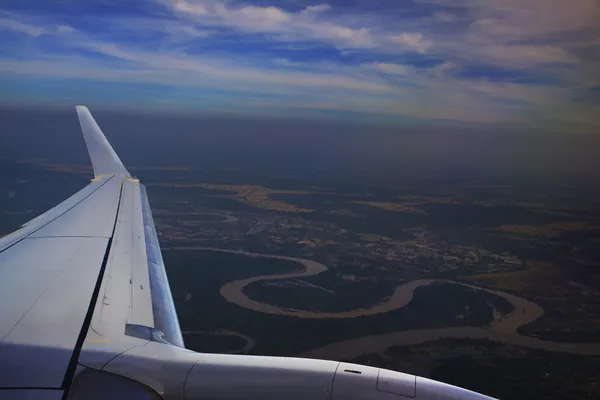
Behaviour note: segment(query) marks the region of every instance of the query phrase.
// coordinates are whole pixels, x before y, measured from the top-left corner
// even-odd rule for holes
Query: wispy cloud
[[[1,95],[5,99],[33,76],[56,82],[64,99],[70,87],[80,97],[83,91],[74,89],[80,82],[115,82],[124,85],[143,85],[166,88],[157,93],[156,104],[187,105],[193,99],[198,107],[256,110],[262,106],[283,112],[336,112],[377,116],[386,115],[401,121],[409,117],[433,121],[450,120],[471,123],[507,123],[544,129],[553,126],[592,131],[600,126],[594,101],[597,97],[600,41],[600,13],[598,0],[575,0],[569,3],[558,0],[416,0],[410,5],[370,5],[366,8],[323,3],[205,0],[155,0],[142,9],[119,5],[128,12],[105,13],[92,18],[94,2],[86,3],[86,13],[79,16],[53,10],[54,4],[39,3],[51,12],[26,13],[21,9],[0,11],[0,36],[10,37],[9,45],[0,50],[0,78],[10,82],[12,90]],[[96,88],[84,95],[93,99],[103,88]]]
[[[455,30],[448,35],[448,40],[443,40],[440,47],[445,54],[452,52],[458,56],[468,60],[478,59],[486,63],[503,65],[516,63],[523,66],[540,64],[575,63],[581,61],[573,52],[572,42],[574,38],[591,40],[600,37],[600,3],[596,0],[576,0],[572,1],[550,0],[419,0],[423,3],[435,4],[454,8],[460,11],[463,23],[457,25]],[[443,19],[450,22],[453,14],[445,13]]]
[[[168,53],[149,52],[133,50],[112,44],[84,40],[77,43],[80,47],[122,60],[131,61],[146,69],[174,73],[189,72],[188,80],[192,75],[203,82],[209,79],[217,79],[221,80],[229,85],[242,83],[260,85],[273,85],[289,87],[306,87],[331,88],[385,93],[392,92],[393,88],[373,78],[353,78],[346,74],[331,74],[312,72],[269,70],[261,68],[236,66],[226,60],[221,60],[214,58],[193,57]]]
[[[553,35],[574,32],[584,33],[590,29],[598,31],[599,27],[598,22],[600,18],[600,3],[596,0],[573,0],[569,1],[557,0],[420,0],[432,3],[455,7],[461,7],[468,11],[473,21],[469,28],[474,32],[489,38],[495,38],[506,42],[527,40],[546,39]]]
[[[410,50],[424,52],[433,44],[418,32],[396,32],[392,35],[373,27],[364,26],[357,18],[350,24],[339,23],[327,12],[333,9],[329,4],[309,5],[296,12],[286,10],[280,7],[269,5],[231,5],[227,2],[211,0],[176,0],[166,2],[177,14],[189,20],[206,25],[222,26],[253,33],[264,33],[279,34],[276,38],[285,41],[317,40],[341,48],[374,48],[390,50]],[[398,48],[396,43],[405,46]]]
[[[364,67],[372,69],[391,75],[399,75],[404,76],[408,74],[410,68],[406,66],[398,64],[376,62],[378,63],[363,64]]]
[[[211,26],[223,26],[237,29],[246,32],[280,34],[281,40],[319,40],[343,47],[375,47],[375,40],[369,29],[362,27],[355,28],[333,23],[320,18],[320,14],[330,9],[329,5],[310,6],[298,12],[291,12],[275,6],[261,6],[253,5],[231,6],[227,2],[178,0],[170,2],[171,9],[179,15],[196,22]]]
[[[68,25],[60,24],[45,26],[39,26],[17,20],[13,14],[5,14],[5,16],[0,18],[0,31],[11,31],[24,34],[28,36],[36,38],[42,35],[48,34],[50,35],[63,34],[72,32],[74,29]]]
[[[45,33],[44,29],[31,25],[17,21],[12,19],[4,18],[0,18],[0,30],[8,30],[17,32],[25,34],[32,37],[37,37]]]
[[[433,42],[424,38],[422,34],[417,32],[418,33],[403,33],[398,35],[394,35],[390,38],[392,42],[412,48],[416,49],[418,52],[423,53],[433,45]]]

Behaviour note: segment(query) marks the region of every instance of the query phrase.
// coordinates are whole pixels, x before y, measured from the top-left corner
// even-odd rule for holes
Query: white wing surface
[[[115,177],[106,177],[92,184],[66,201],[68,205],[34,224],[30,224],[3,240],[0,250],[0,387],[60,387],[77,347],[77,342],[81,341],[86,318],[90,313],[90,305],[109,247],[120,202],[122,182]]]
[[[87,107],[83,106],[76,106],[76,109],[83,134],[96,178],[109,175],[118,175],[129,176],[129,173],[124,166],[116,153],[102,132],[100,128],[92,116]]]
[[[20,230],[0,239],[0,399],[7,389],[33,388],[37,390],[64,391],[68,389],[76,370],[88,333],[94,332],[96,341],[123,338],[127,349],[128,330],[139,336],[146,335],[182,347],[183,343],[158,244],[145,189],[125,168],[86,107],[77,106],[77,111],[96,178],[85,188],[60,204],[25,224]]]
[[[145,189],[125,168],[86,107],[77,106],[77,111],[96,178],[89,185],[60,204],[27,223],[20,230],[0,239],[0,398],[13,400],[36,399],[205,399],[276,399],[305,400],[377,399],[400,400],[408,398],[425,399],[490,399],[474,392],[407,374],[334,361],[290,358],[201,354],[185,349],[175,310]]]

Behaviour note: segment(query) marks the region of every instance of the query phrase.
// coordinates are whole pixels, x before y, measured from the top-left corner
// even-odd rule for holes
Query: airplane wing
[[[423,399],[483,399],[488,397],[456,387],[414,376],[375,368],[333,361],[275,357],[202,354],[185,349],[163,262],[145,187],[128,172],[86,107],[76,106],[77,112],[95,175],[89,185],[60,204],[25,224],[17,231],[0,240],[0,398],[5,399],[229,399],[401,399],[405,397]]]

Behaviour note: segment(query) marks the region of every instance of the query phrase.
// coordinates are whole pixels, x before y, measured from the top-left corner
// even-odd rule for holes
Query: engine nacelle
[[[145,345],[133,348],[116,357],[101,368],[105,372],[128,378],[152,390],[163,399],[208,400],[397,400],[409,399],[430,400],[494,400],[490,397],[465,389],[409,374],[355,364],[333,361],[297,358],[233,355],[197,353],[166,344],[150,342]],[[85,389],[74,383],[80,393],[86,393]],[[88,378],[88,385],[94,381]]]

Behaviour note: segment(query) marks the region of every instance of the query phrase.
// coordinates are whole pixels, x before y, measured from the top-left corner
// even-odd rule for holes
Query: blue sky
[[[65,105],[83,102],[91,107],[175,110],[285,116],[348,118],[401,123],[488,125],[567,132],[600,133],[600,0],[343,0],[323,1],[301,0],[128,0],[71,1],[53,0],[4,0],[0,10],[0,102],[7,104]]]

